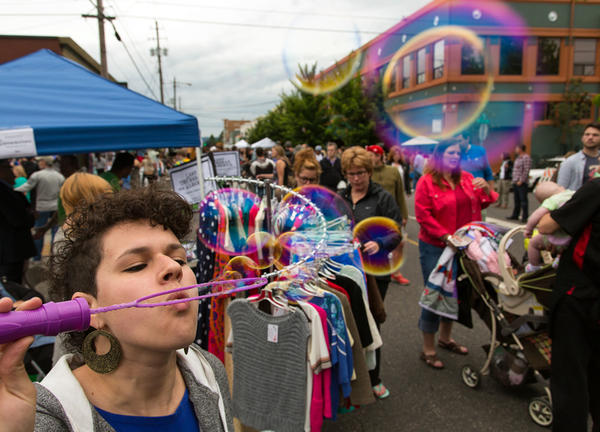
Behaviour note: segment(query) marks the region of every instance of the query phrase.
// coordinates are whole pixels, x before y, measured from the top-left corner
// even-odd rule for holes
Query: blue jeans
[[[444,249],[419,240],[419,257],[422,270],[424,283],[426,283],[429,276],[434,269]],[[419,329],[424,332],[433,334],[437,332],[439,328],[440,319],[446,321],[453,321],[449,319],[436,314],[428,310],[422,308],[421,315],[418,324]]]
[[[34,223],[34,227],[36,228],[44,226],[55,212],[56,211],[38,211],[38,216]],[[34,240],[34,243],[37,251],[37,255],[32,259],[35,261],[41,261],[41,255],[43,248],[44,237]],[[57,231],[58,226],[53,226],[51,229],[51,238],[54,239],[54,236]]]

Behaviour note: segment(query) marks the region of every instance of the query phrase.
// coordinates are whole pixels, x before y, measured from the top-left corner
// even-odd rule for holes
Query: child
[[[568,190],[554,182],[546,181],[539,184],[535,189],[534,193],[538,201],[542,203],[538,209],[529,216],[525,230],[525,237],[531,238],[533,231],[543,216],[553,210],[557,209],[572,197],[574,191]],[[547,235],[537,234],[532,237],[527,250],[528,258],[528,263],[526,267],[527,272],[535,271],[541,267],[541,251],[546,250],[550,250],[553,246],[557,247],[559,252],[565,249],[571,239],[567,234],[559,230],[551,235]]]

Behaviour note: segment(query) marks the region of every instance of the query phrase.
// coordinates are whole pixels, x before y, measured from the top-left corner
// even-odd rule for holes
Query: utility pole
[[[161,103],[165,104],[164,103],[164,88],[162,68],[161,57],[163,55],[167,56],[167,49],[162,49],[161,51],[160,43],[159,30],[157,21],[155,21],[156,41],[157,44],[155,49],[150,49],[151,55],[156,55],[158,60],[159,81],[160,87],[160,95]]]
[[[108,79],[108,72],[105,39],[104,24],[104,20],[112,21],[116,17],[104,15],[103,8],[103,0],[97,0],[97,15],[82,14],[82,17],[87,18],[97,18],[98,22],[99,36],[100,47],[101,71],[101,76]]]
[[[175,76],[173,79],[173,108],[177,110],[177,96],[176,92],[177,86],[186,85],[184,86],[189,86],[193,85],[191,83],[183,82],[177,82]],[[179,100],[179,107],[181,110],[181,97]]]

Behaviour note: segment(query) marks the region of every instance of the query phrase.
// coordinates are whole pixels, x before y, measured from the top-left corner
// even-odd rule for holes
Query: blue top
[[[468,150],[461,155],[461,166],[462,170],[469,172],[476,178],[480,177],[487,181],[493,180],[493,174],[490,168],[485,148],[481,146],[471,144]]]
[[[188,390],[186,389],[183,397],[175,413],[166,416],[150,417],[133,416],[113,414],[95,407],[99,414],[118,432],[154,432],[158,431],[165,432],[199,432],[200,428],[194,410],[194,408],[189,398]]]
[[[25,177],[16,177],[14,181],[14,188],[20,187],[21,186],[27,182],[27,178]],[[28,192],[27,191],[26,196],[28,202],[31,202],[30,196],[30,192]]]

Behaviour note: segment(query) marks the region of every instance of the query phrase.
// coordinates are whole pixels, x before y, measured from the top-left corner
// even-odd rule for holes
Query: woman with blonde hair
[[[14,188],[16,188],[26,183],[27,181],[27,176],[24,168],[20,165],[16,165],[12,167],[12,171],[14,175],[15,178],[14,183]],[[31,202],[30,195],[30,191],[25,194],[28,202]]]
[[[293,171],[297,186],[302,186],[310,184],[319,184],[319,181],[321,173],[321,167],[312,148],[309,148],[298,151],[295,156],[294,159]]]
[[[368,151],[362,147],[354,146],[344,151],[341,158],[342,169],[349,185],[342,196],[349,204],[352,210],[355,225],[367,218],[378,216],[386,217],[396,222],[399,232],[402,225],[402,216],[394,198],[376,182],[371,181],[373,170],[373,160]],[[375,396],[379,399],[385,399],[391,394],[380,378],[381,351],[379,347],[376,351],[376,361],[375,368],[369,372],[372,389]],[[401,243],[401,237],[392,236],[388,238],[382,238],[362,244],[361,253],[371,255],[378,253],[380,249],[392,251]],[[390,276],[378,276],[374,278],[383,303],[391,280]]]
[[[59,241],[64,240],[64,232],[69,223],[69,218],[77,206],[84,204],[88,204],[93,202],[101,196],[113,192],[111,185],[104,179],[96,175],[79,172],[68,177],[63,184],[60,190],[60,196],[66,215],[65,223],[59,229],[54,237],[53,246]]]

